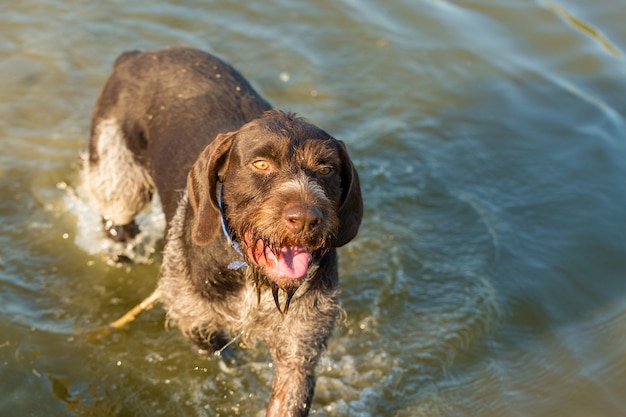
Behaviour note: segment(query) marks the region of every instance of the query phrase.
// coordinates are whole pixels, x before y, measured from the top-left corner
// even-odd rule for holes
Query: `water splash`
[[[102,255],[107,263],[114,265],[119,265],[125,263],[132,263],[151,264],[157,257],[165,225],[165,220],[159,199],[156,195],[147,209],[136,217],[136,221],[141,231],[137,236],[126,242],[115,242],[105,236],[100,215],[89,202],[83,186],[79,185],[75,188],[71,187],[64,183],[59,183],[56,187],[66,191],[63,200],[67,211],[74,214],[77,218],[77,230],[75,240],[75,244],[87,253],[94,255]]]

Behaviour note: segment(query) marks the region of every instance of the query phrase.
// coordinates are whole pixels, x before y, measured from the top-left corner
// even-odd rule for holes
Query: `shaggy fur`
[[[121,241],[138,232],[132,218],[148,203],[154,191],[158,191],[168,223],[158,292],[170,319],[202,349],[220,348],[228,340],[240,336],[245,341],[266,340],[271,353],[275,372],[267,416],[307,416],[315,385],[315,367],[342,309],[339,302],[336,249],[355,237],[363,214],[358,176],[342,142],[296,116],[273,109],[235,69],[209,54],[191,48],[175,48],[151,52],[128,52],[121,55],[97,102],[92,121],[89,155],[84,168],[85,180],[111,237]]]

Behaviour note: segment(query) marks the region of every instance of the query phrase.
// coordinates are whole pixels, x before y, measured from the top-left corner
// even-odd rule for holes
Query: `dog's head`
[[[330,248],[344,245],[356,236],[361,220],[363,208],[358,176],[343,143],[322,130],[290,114],[273,110],[241,127],[238,131],[221,134],[202,152],[188,176],[187,189],[194,216],[192,228],[192,241],[197,245],[207,245],[219,235],[221,214],[216,190],[219,182],[223,184],[223,206],[226,219],[233,237],[244,247],[248,262],[262,269],[266,276],[282,289],[297,287],[307,274],[309,263]]]

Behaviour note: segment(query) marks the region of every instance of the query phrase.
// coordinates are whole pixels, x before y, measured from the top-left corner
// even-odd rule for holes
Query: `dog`
[[[323,130],[290,113],[273,108],[238,71],[215,56],[193,48],[177,47],[153,51],[128,51],[119,56],[94,108],[88,152],[83,169],[85,185],[102,218],[104,229],[111,239],[125,241],[140,232],[133,218],[146,207],[155,191],[159,195],[166,220],[162,266],[157,292],[169,320],[204,351],[219,351],[240,337],[242,343],[253,344],[258,338],[267,342],[274,366],[274,378],[266,416],[308,416],[315,385],[315,367],[342,310],[339,297],[336,249],[351,241],[359,231],[363,210],[359,178],[344,144]]]

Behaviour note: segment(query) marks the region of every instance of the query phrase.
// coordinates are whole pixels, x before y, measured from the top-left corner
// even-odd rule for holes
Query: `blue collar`
[[[222,230],[227,240],[232,247],[239,255],[242,259],[233,261],[234,262],[229,263],[228,268],[233,270],[240,269],[247,267],[247,263],[243,259],[243,255],[239,245],[233,238],[229,230],[226,220],[223,204],[223,192],[222,194],[223,185],[220,181],[218,184],[217,196],[218,198],[218,204],[220,211],[220,218]]]

